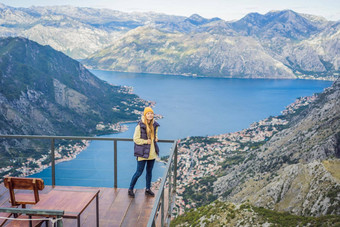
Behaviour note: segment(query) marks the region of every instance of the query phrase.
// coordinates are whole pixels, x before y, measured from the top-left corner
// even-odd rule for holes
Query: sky
[[[127,12],[154,12],[182,16],[189,16],[196,13],[206,18],[218,17],[228,21],[240,19],[249,13],[256,12],[263,14],[273,10],[281,10],[290,9],[300,13],[305,13],[325,17],[326,19],[335,21],[340,20],[340,0],[0,0],[3,4],[15,7],[45,6],[64,5],[68,5],[84,7],[101,8],[107,8]]]

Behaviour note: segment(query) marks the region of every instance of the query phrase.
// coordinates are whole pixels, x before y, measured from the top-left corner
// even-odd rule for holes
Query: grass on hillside
[[[295,226],[318,226],[323,227],[336,226],[340,226],[340,216],[329,215],[318,217],[309,217],[293,215],[287,212],[279,212],[260,207],[256,207],[249,204],[243,204],[239,206],[228,202],[223,202],[216,200],[216,201],[208,205],[196,209],[192,209],[171,221],[171,226],[209,226],[213,227],[218,226],[276,226],[288,227]]]

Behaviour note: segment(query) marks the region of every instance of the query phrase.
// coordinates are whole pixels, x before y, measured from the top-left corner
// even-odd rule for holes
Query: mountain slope
[[[328,215],[320,217],[310,217],[293,215],[286,212],[279,212],[270,210],[260,207],[260,208],[247,203],[240,205],[236,205],[229,202],[222,202],[218,200],[210,204],[197,209],[193,209],[178,217],[171,221],[170,226],[176,227],[193,226],[205,226],[209,227],[222,226],[292,226],[320,226],[324,227],[337,226],[340,224],[340,216]]]
[[[340,98],[340,78],[332,86],[326,89],[322,93],[307,97],[300,98],[286,108],[282,116],[272,117],[254,123],[248,128],[238,132],[206,137],[190,137],[183,139],[179,142],[179,149],[178,172],[182,173],[178,178],[177,198],[173,214],[178,216],[172,222],[172,226],[214,226],[218,225],[233,226],[338,226],[340,222]]]
[[[255,13],[250,14],[236,22],[230,23],[216,19],[204,19],[198,15],[194,15],[184,21],[175,23],[163,23],[140,27],[131,30],[117,40],[110,46],[90,56],[82,62],[89,67],[106,70],[170,74],[248,78],[306,78],[335,80],[340,74],[338,64],[339,54],[338,35],[339,28],[336,23],[324,21],[300,14],[290,10],[284,10],[263,15]]]
[[[214,226],[221,224],[225,226],[331,226],[338,226],[340,222],[340,87],[340,78],[332,86],[319,94],[298,99],[285,110],[281,116],[271,117],[255,123],[248,128],[238,132],[206,137],[188,137],[180,141],[178,150],[179,154],[178,169],[182,174],[178,176],[178,183],[176,205],[173,211],[174,215],[180,215],[171,223],[175,226],[201,225]]]
[[[87,135],[97,133],[96,126],[100,121],[106,124],[113,124],[121,121],[134,120],[138,117],[134,110],[141,110],[143,103],[137,96],[128,93],[124,88],[110,85],[94,76],[78,62],[55,50],[48,46],[42,46],[32,41],[22,38],[6,38],[0,40],[0,94],[1,106],[0,110],[1,134],[42,134],[65,135]],[[119,107],[114,112],[113,107]]]
[[[152,27],[140,27],[129,32],[115,43],[111,46],[95,54],[82,62],[85,66],[100,69],[118,71],[141,72],[169,74],[191,75],[225,77],[264,78],[296,78],[291,70],[287,67],[267,54],[262,48],[258,41],[250,37],[236,36],[226,36],[217,34],[201,33],[193,33],[189,34],[177,33],[166,33]]]
[[[218,178],[214,185],[214,193],[230,201],[239,202],[249,201],[254,205],[282,211],[288,211],[300,215],[309,215],[316,216],[328,214],[340,214],[340,177],[332,170],[338,170],[340,165],[340,81],[339,78],[331,87],[327,89],[311,104],[303,111],[291,119],[290,127],[276,134],[265,144],[258,149],[249,153],[246,157],[244,162],[234,166],[226,171],[226,175]]]

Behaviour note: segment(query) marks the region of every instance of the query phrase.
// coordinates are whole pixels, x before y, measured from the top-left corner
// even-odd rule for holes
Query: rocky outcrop
[[[55,101],[62,106],[65,107],[75,110],[77,112],[82,113],[86,113],[88,109],[90,109],[91,108],[87,105],[88,99],[86,96],[74,90],[67,87],[67,86],[56,79],[53,80],[54,89]]]
[[[299,215],[306,215],[317,216],[329,214],[338,214],[339,197],[336,195],[332,195],[332,193],[337,194],[340,190],[339,180],[334,177],[326,169],[320,161],[316,161],[306,164],[302,164],[302,163],[290,165],[282,168],[277,172],[278,175],[268,182],[266,179],[256,181],[252,180],[247,181],[246,186],[242,188],[239,192],[232,196],[232,200],[238,203],[248,201],[254,205],[260,207],[264,207],[283,212],[283,211],[290,212]]]

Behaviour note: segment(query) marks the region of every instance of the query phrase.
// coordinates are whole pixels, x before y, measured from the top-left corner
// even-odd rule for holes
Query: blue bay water
[[[127,73],[92,70],[95,75],[101,79],[115,85],[123,85],[132,86],[135,94],[144,99],[157,102],[153,111],[164,116],[160,121],[159,135],[159,139],[178,139],[190,136],[206,136],[238,131],[248,127],[252,123],[270,116],[276,116],[298,97],[307,96],[321,92],[333,83],[329,81],[297,80],[242,79],[207,78],[135,73]],[[79,154],[76,159],[56,165],[56,185],[68,185],[113,187],[113,142],[93,141],[88,148]],[[118,187],[127,188],[136,167],[136,161],[133,155],[133,143],[125,142],[118,142]],[[117,134],[105,135],[105,137],[115,137],[132,138],[136,123],[130,123],[128,131]],[[153,173],[153,181],[162,176],[166,165],[156,162]],[[42,178],[50,185],[51,168],[47,169],[33,176]],[[170,144],[160,144],[161,156],[169,154]],[[145,188],[145,172],[136,184],[136,188]]]

